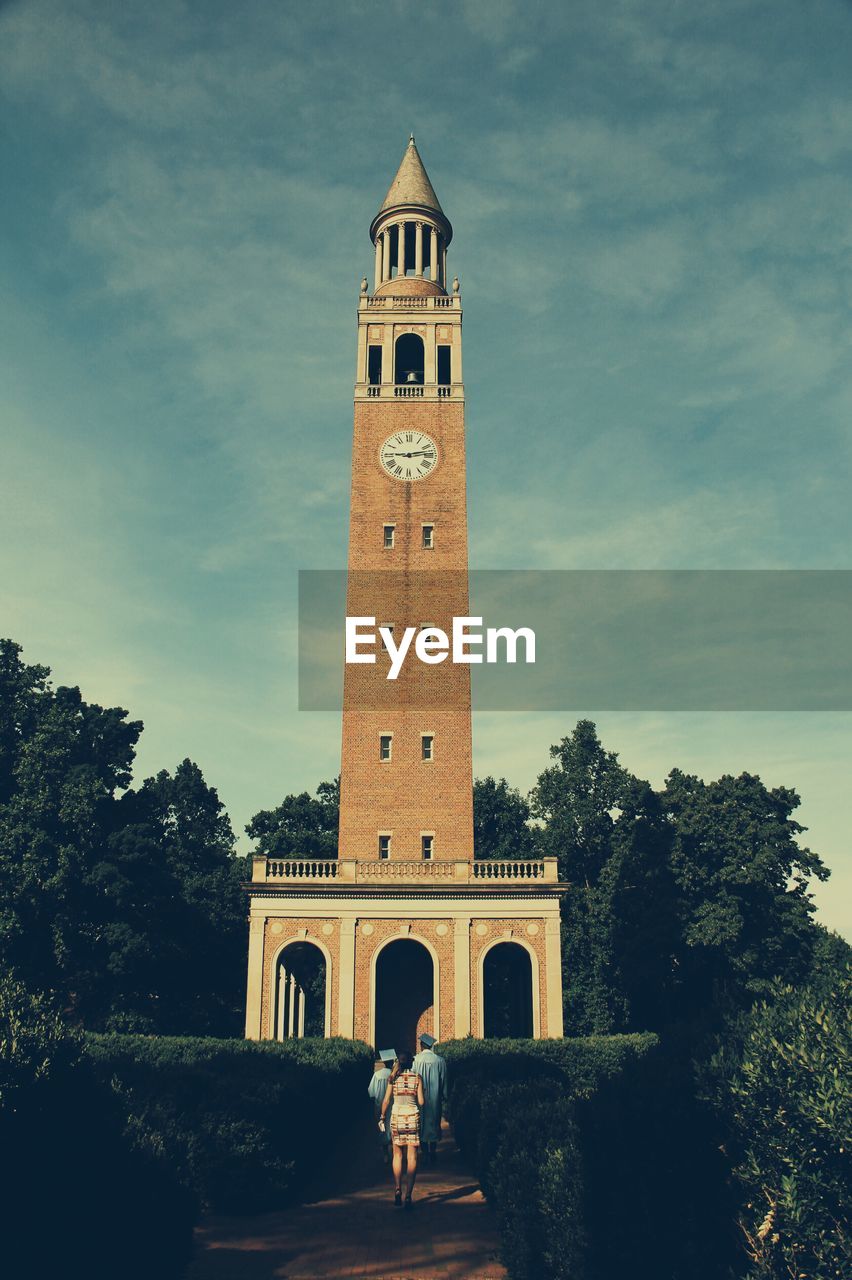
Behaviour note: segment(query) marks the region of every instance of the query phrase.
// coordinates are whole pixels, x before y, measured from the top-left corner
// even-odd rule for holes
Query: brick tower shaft
[[[376,248],[376,287],[370,296],[364,282],[359,303],[347,597],[347,615],[375,618],[377,625],[392,625],[396,641],[408,626],[451,628],[451,619],[468,613],[465,443],[461,337],[462,309],[457,287],[446,291],[446,251],[452,235],[411,138],[398,174],[370,231]],[[376,666],[347,666],[344,684],[339,857],[366,860],[459,860],[473,857],[470,671],[447,662],[426,668],[411,655],[397,682],[387,681],[389,658],[381,651]]]

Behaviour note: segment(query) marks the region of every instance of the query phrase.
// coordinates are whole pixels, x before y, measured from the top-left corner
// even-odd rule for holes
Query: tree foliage
[[[535,855],[535,837],[529,824],[530,804],[517,789],[510,786],[504,777],[497,782],[492,776],[474,780],[473,793],[474,858],[527,858]]]
[[[741,1194],[739,1223],[748,1259],[750,1280],[840,1280],[852,1273],[852,1225],[849,1220],[850,1138],[852,1127],[852,969],[847,962],[830,976],[824,973],[819,988],[777,987],[742,1020],[738,1034],[720,1050],[710,1067],[711,1093],[727,1131],[727,1146]]]
[[[557,855],[560,878],[572,886],[563,901],[563,966],[566,1030],[569,1034],[597,1034],[659,1026],[666,1020],[672,1001],[677,927],[671,869],[669,865],[670,833],[659,799],[648,784],[631,776],[614,753],[604,750],[591,721],[580,721],[572,734],[550,749],[555,763],[543,772],[531,796],[531,813],[543,823],[537,837],[542,852]],[[655,902],[653,913],[647,910],[649,900]]]
[[[627,772],[615,754],[604,749],[591,721],[579,721],[573,733],[551,748],[554,763],[542,773],[531,795],[531,812],[542,824],[536,836],[540,849],[558,856],[560,878],[571,885],[563,903],[563,956],[567,1030],[575,1035],[661,1027],[686,1018],[717,1025],[728,1010],[745,1007],[776,978],[798,983],[809,972],[816,936],[808,887],[812,878],[824,879],[829,875],[818,856],[796,840],[804,829],[792,817],[800,799],[790,788],[768,789],[756,775],[726,776],[709,784],[674,769],[660,793]]]
[[[246,913],[241,894],[242,864],[233,857],[233,835],[221,802],[190,760],[131,789],[131,769],[142,726],[123,710],[86,703],[78,688],[50,687],[48,668],[24,664],[18,644],[0,640],[0,959],[32,989],[56,991],[71,1019],[91,1028],[123,1027],[141,1030],[238,1030],[242,996]]]
[[[766,990],[775,978],[798,983],[807,974],[814,942],[813,904],[808,893],[810,878],[826,880],[829,873],[817,855],[796,841],[804,829],[791,816],[800,803],[797,793],[786,787],[769,789],[755,775],[725,776],[709,784],[676,769],[668,777],[662,798],[673,829],[672,866],[678,890],[683,945],[680,958],[685,981],[700,1002],[744,1003]]]
[[[250,838],[257,841],[256,854],[275,858],[298,857],[337,858],[340,790],[338,780],[320,783],[313,798],[308,792],[287,795],[275,809],[258,811],[247,825],[246,831]]]

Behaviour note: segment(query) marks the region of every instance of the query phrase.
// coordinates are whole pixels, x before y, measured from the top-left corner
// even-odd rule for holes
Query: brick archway
[[[323,1016],[324,1028],[323,1035],[327,1037],[331,1036],[333,979],[336,975],[333,970],[331,953],[326,945],[315,937],[300,933],[283,941],[275,950],[271,959],[269,983],[269,1037],[275,1038],[277,1007],[276,977],[282,959],[288,949],[303,944],[315,947],[323,957],[325,970],[324,1012]]]
[[[529,974],[523,981],[528,981],[530,986],[532,1037],[538,1039],[541,1035],[541,994],[538,956],[535,949],[524,939],[506,935],[495,938],[482,948],[478,957],[477,989],[478,993],[478,1025],[476,1029],[477,1037],[485,1038],[486,1017],[485,965],[488,955],[502,945],[515,946],[525,955],[529,962]]]
[[[375,949],[371,957],[370,976],[370,1007],[369,1030],[370,1041],[378,1048],[389,1048],[417,1050],[417,1036],[426,1030],[439,1038],[440,1016],[440,964],[438,956],[432,944],[424,938],[414,933],[394,935],[383,940]],[[424,966],[420,966],[415,952],[410,952],[411,962],[407,971],[398,975],[394,986],[394,975],[382,974],[382,956],[389,960],[388,949],[402,943],[399,953],[406,964],[404,946],[415,947],[428,960],[431,971],[431,990],[427,994],[422,988]],[[397,1028],[396,1033],[401,1042],[378,1045],[377,1039],[388,1027]],[[383,1006],[383,999],[399,1000],[401,1006],[395,1012]],[[413,985],[410,991],[406,989],[406,978]]]

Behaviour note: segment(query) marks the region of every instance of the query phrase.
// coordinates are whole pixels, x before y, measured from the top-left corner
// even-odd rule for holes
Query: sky
[[[296,582],[298,569],[345,566],[358,285],[374,261],[368,230],[413,131],[434,187],[455,229],[448,267],[460,277],[464,308],[471,566],[491,569],[850,568],[852,164],[852,6],[839,0],[666,0],[521,3],[517,0],[328,0],[327,4],[153,0],[140,7],[99,0],[0,1],[0,583],[0,631],[90,700],[123,707],[145,722],[136,779],[193,757],[219,792],[239,833],[253,813],[338,772],[339,717],[296,710]],[[548,762],[548,747],[587,715],[629,768],[658,786],[674,765],[708,779],[746,770],[799,791],[808,840],[834,872],[815,892],[822,921],[852,937],[852,717],[847,713],[611,713],[580,706],[570,713],[478,713],[474,728],[475,770],[528,789]]]

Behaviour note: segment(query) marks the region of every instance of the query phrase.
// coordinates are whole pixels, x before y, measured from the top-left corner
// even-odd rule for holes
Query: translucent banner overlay
[[[522,642],[514,666],[503,660],[462,667],[446,662],[426,667],[416,658],[413,643],[396,682],[387,680],[389,657],[378,643],[376,665],[346,666],[345,695],[347,706],[371,709],[412,705],[456,708],[470,700],[475,710],[563,711],[585,708],[603,711],[852,711],[852,570],[540,571],[408,572],[311,570],[299,573],[299,709],[340,710],[344,703],[344,624],[346,615],[374,616],[378,625],[392,624],[396,644],[407,626],[451,629],[453,616],[467,615],[483,619],[479,632],[491,628],[530,628],[535,634],[535,664],[526,664]]]

